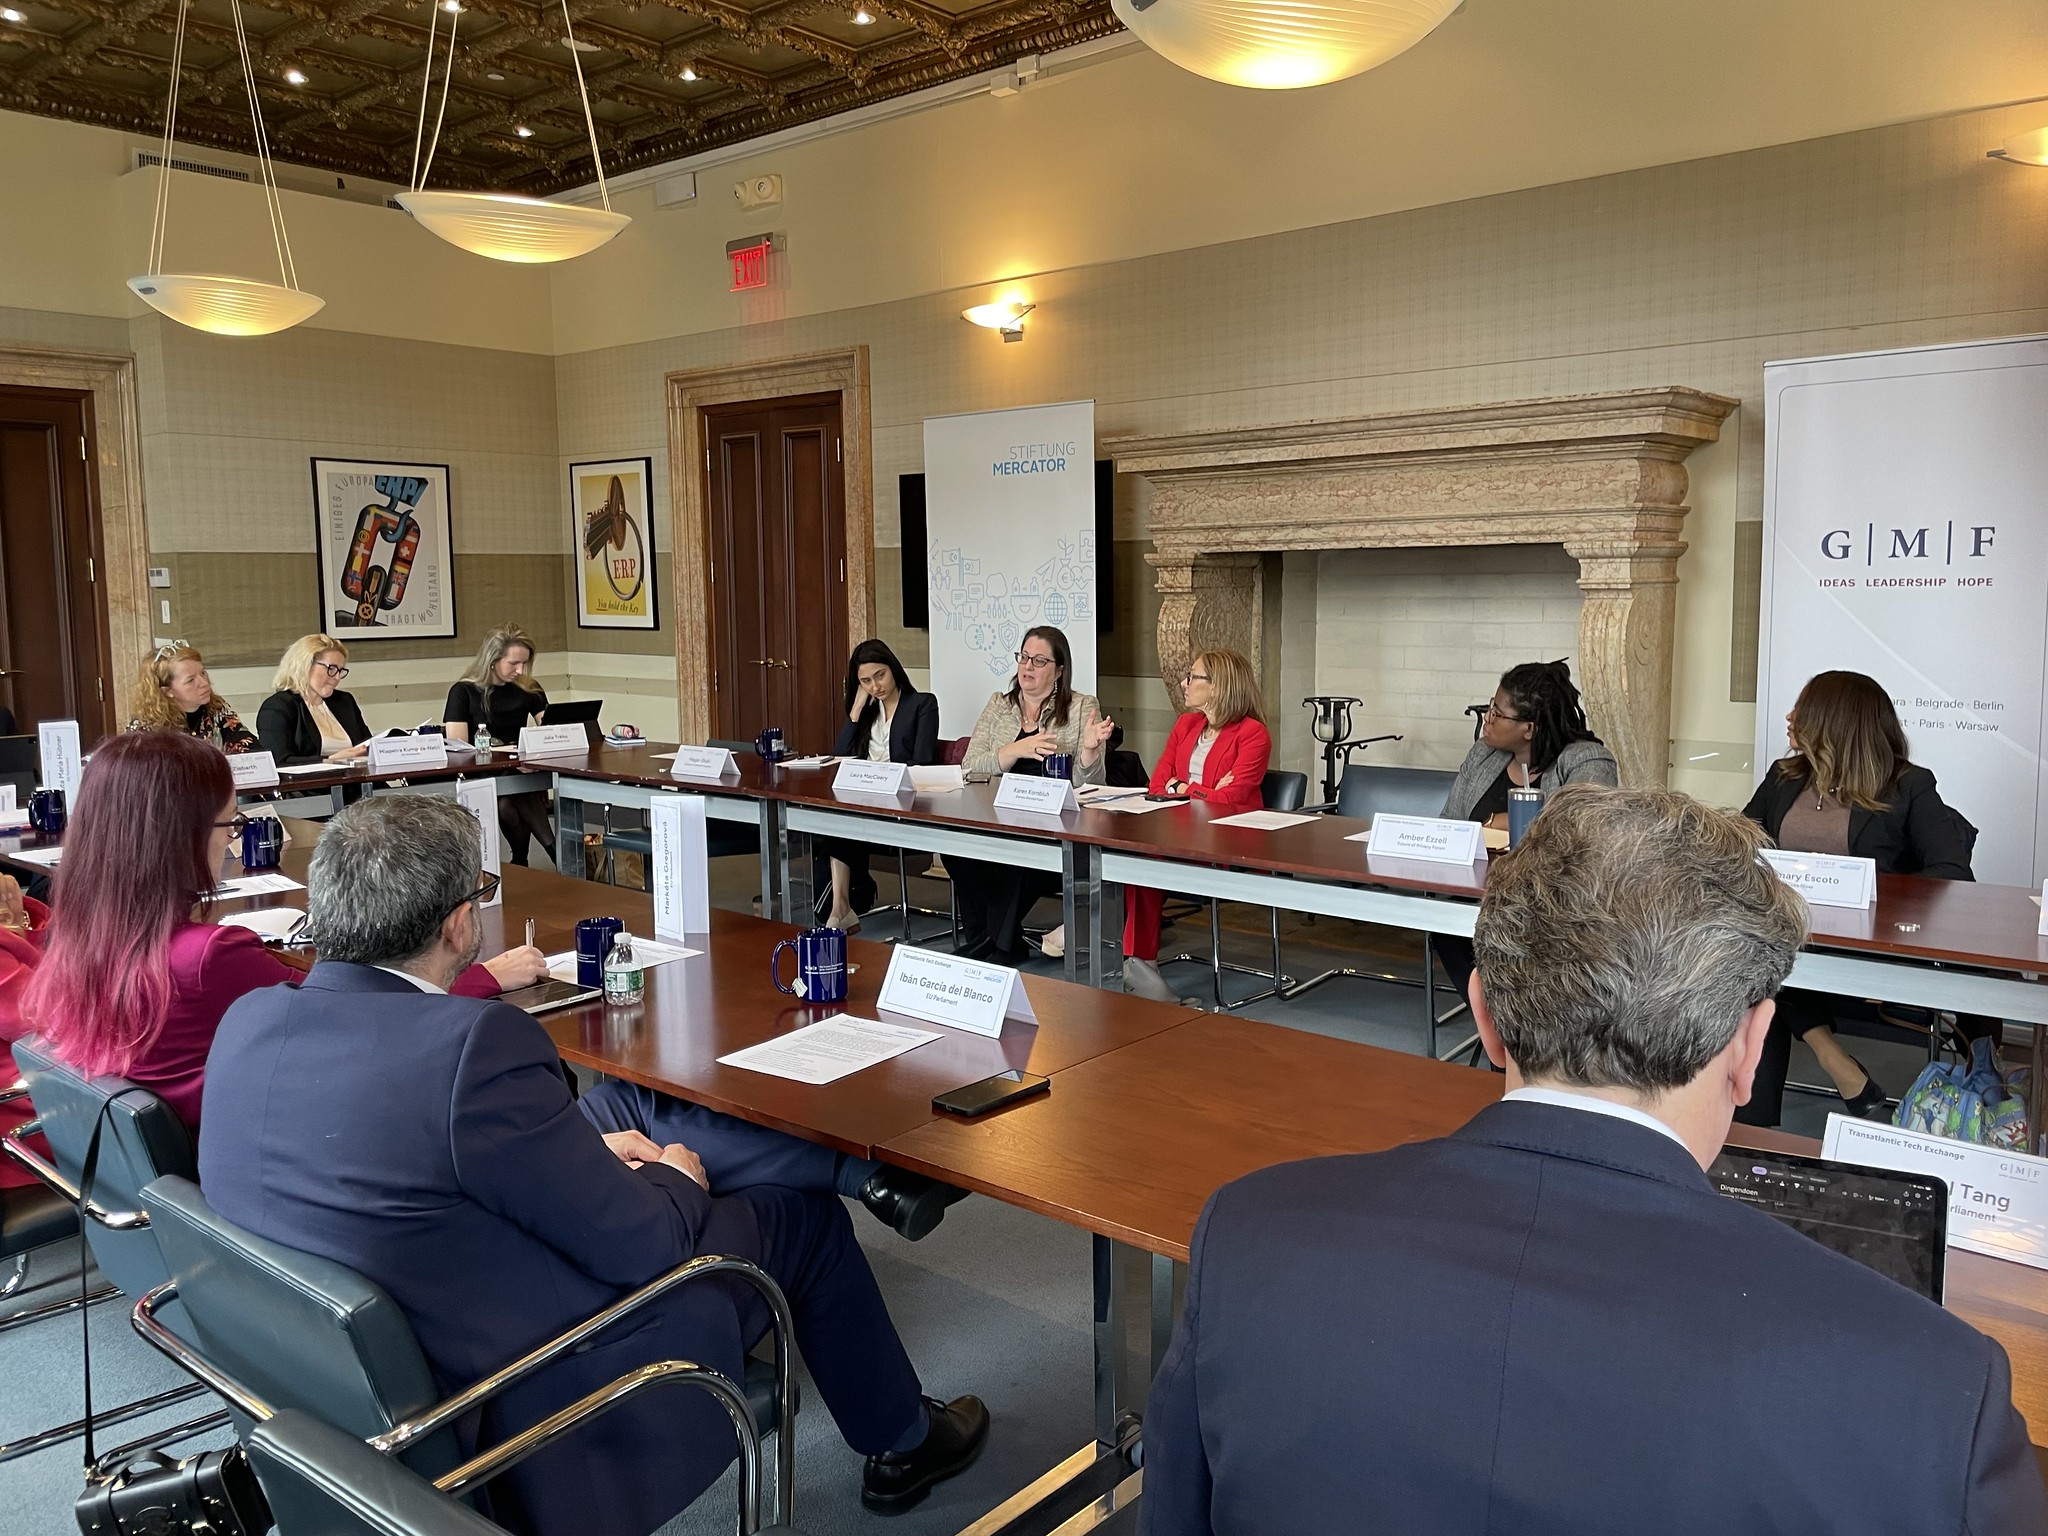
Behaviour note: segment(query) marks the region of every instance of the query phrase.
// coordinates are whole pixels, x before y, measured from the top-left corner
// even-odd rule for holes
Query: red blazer
[[[1271,743],[1266,726],[1248,716],[1220,730],[1205,759],[1201,783],[1189,783],[1189,798],[1206,801],[1227,813],[1260,808]],[[1154,770],[1150,786],[1153,793],[1163,793],[1170,780],[1188,781],[1190,759],[1208,720],[1200,711],[1189,711],[1178,718]],[[1222,790],[1210,789],[1227,776],[1234,776],[1231,784]]]
[[[24,899],[32,924],[27,934],[0,928],[0,1043],[9,1046],[27,1032],[21,1016],[20,1000],[41,954],[41,942],[49,920],[49,910],[39,901]],[[33,1116],[33,1105],[24,1097],[0,1104],[0,1133],[10,1132]],[[0,1154],[0,1188],[25,1187],[40,1182],[11,1158]],[[9,1050],[0,1050],[1,1089],[10,1085],[19,1078]]]

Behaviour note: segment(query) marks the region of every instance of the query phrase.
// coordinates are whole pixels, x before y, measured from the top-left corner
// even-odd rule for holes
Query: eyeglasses
[[[1485,706],[1484,715],[1488,718],[1505,723],[1527,723],[1526,718],[1506,713],[1491,704]]]
[[[248,825],[250,818],[244,814],[238,813],[226,821],[217,821],[212,825],[217,829],[225,829],[230,830],[232,835],[238,837],[244,832]]]
[[[502,877],[494,873],[484,873],[482,886],[464,897],[448,909],[451,914],[462,907],[474,903],[488,904],[497,894],[502,882]]]
[[[1195,672],[1190,670],[1183,673],[1183,683],[1198,681],[1209,682],[1210,678],[1208,674]]]
[[[347,677],[351,670],[347,665],[322,662],[315,661],[314,665],[316,669],[325,671],[333,678],[338,681]]]
[[[1019,668],[1037,671],[1056,666],[1056,659],[1050,656],[1037,656],[1019,651],[1016,656],[1016,662]]]

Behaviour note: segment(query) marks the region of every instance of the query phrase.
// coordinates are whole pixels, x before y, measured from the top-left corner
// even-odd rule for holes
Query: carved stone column
[[[1251,661],[1256,675],[1261,663],[1262,613],[1262,558],[1256,555],[1203,555],[1162,549],[1145,557],[1156,570],[1161,606],[1156,629],[1161,677],[1175,710],[1182,708],[1182,678],[1192,658],[1204,650],[1226,648],[1239,651]]]
[[[1667,779],[1678,558],[1687,546],[1675,538],[1661,547],[1641,548],[1601,541],[1568,541],[1564,547],[1580,563],[1579,585],[1584,595],[1580,620],[1580,646],[1574,665],[1594,730],[1615,752],[1622,784],[1663,785]]]

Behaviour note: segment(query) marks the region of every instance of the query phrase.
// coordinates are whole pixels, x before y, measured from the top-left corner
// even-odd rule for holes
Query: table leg
[[[555,862],[558,872],[586,879],[587,869],[582,849],[584,802],[564,792],[571,781],[558,774],[555,779]]]
[[[1102,952],[1100,942],[1102,888],[1100,851],[1091,845],[1070,841],[1062,842],[1062,917],[1066,932],[1065,971],[1067,979],[1096,987],[1102,984]]]
[[[1169,1347],[1186,1269],[1172,1260],[1098,1235],[1093,1238],[1093,1272],[1095,1423],[1097,1442],[1106,1449],[1129,1439],[1129,1421],[1141,1417],[1150,1384]]]
[[[763,917],[773,918],[777,913],[780,890],[781,840],[784,834],[782,807],[780,802],[764,799],[756,803],[759,822],[760,875],[760,912]]]
[[[779,884],[781,899],[773,915],[784,921],[804,928],[814,923],[814,905],[812,840],[808,833],[790,828],[786,817],[779,817],[779,836],[774,840],[780,851]]]

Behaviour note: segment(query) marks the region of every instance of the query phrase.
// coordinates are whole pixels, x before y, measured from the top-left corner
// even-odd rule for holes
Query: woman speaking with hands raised
[[[1065,634],[1054,626],[1035,626],[1024,633],[1016,659],[1017,670],[1009,690],[993,694],[978,719],[962,766],[967,778],[985,780],[1007,773],[1043,773],[1045,759],[1058,753],[1072,756],[1074,783],[1103,783],[1106,753],[1115,727],[1093,695],[1073,692],[1071,681],[1071,650]],[[1013,965],[1023,961],[1022,923],[1035,901],[1058,890],[1059,878],[1051,874],[947,856],[947,867],[953,878],[962,930],[962,954]]]

